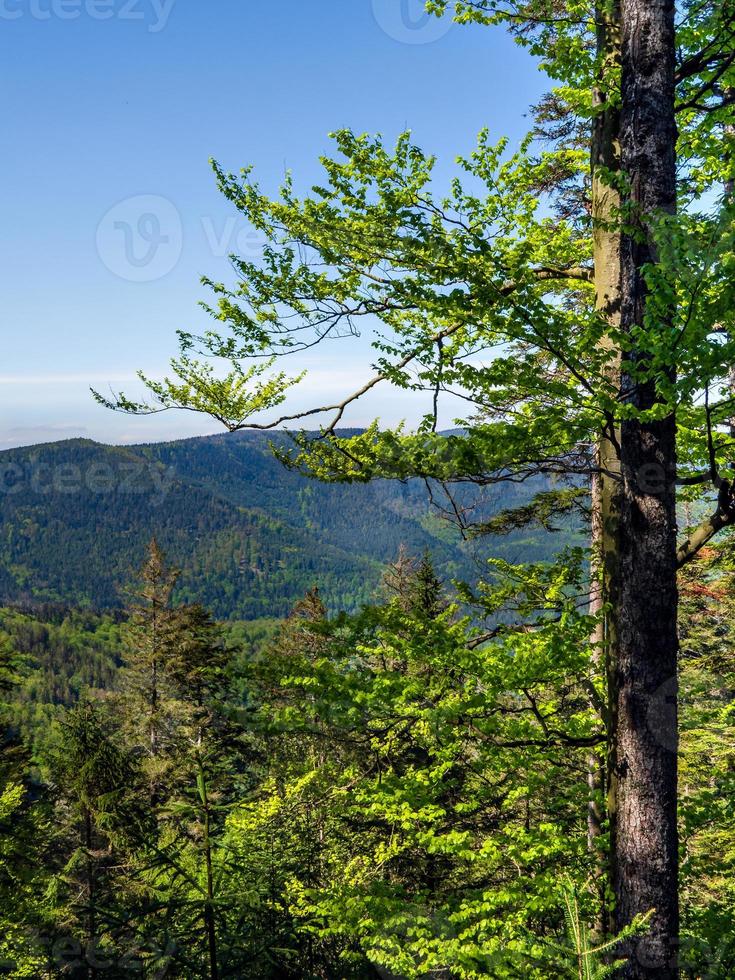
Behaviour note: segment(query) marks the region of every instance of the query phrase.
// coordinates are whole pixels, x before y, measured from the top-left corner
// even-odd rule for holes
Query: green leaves
[[[167,377],[162,381],[150,380],[141,372],[139,376],[153,397],[153,403],[135,403],[121,396],[113,401],[93,392],[97,401],[107,407],[116,407],[135,414],[149,414],[175,408],[183,408],[213,417],[231,431],[242,428],[253,415],[273,409],[284,402],[287,391],[305,377],[305,371],[295,377],[288,377],[283,371],[259,381],[273,365],[273,359],[244,369],[238,362],[233,362],[232,370],[222,377],[217,375],[212,364],[190,358],[185,352],[171,362],[173,377]]]
[[[518,975],[519,963],[531,977],[548,976],[549,952],[529,931],[546,935],[560,925],[562,912],[558,875],[563,866],[575,876],[588,860],[583,809],[585,752],[603,736],[585,689],[590,667],[588,637],[594,623],[577,609],[581,554],[569,554],[558,565],[525,567],[493,562],[494,581],[464,599],[475,603],[476,620],[488,619],[488,629],[470,623],[452,603],[437,602],[428,567],[402,561],[388,579],[395,597],[355,618],[321,622],[314,602],[290,619],[269,654],[253,666],[253,679],[262,701],[263,726],[270,743],[271,774],[251,803],[231,817],[232,833],[242,834],[244,851],[261,835],[287,835],[279,861],[304,844],[296,829],[304,820],[319,831],[319,847],[304,865],[289,863],[291,877],[283,884],[294,919],[326,945],[336,941],[358,945],[366,959],[402,976],[415,977],[446,969],[459,978]]]

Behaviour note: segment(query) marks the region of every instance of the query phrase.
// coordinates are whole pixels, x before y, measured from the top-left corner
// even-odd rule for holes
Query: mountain
[[[285,469],[271,454],[270,443],[288,438],[281,434],[240,433],[129,447],[107,446],[88,440],[73,440],[0,452],[0,604],[55,602],[99,609],[115,608],[125,602],[125,590],[144,556],[147,543],[154,534],[172,562],[181,569],[177,598],[205,603],[218,618],[254,619],[284,615],[309,588],[317,584],[330,608],[349,610],[370,598],[379,582],[382,567],[396,556],[401,545],[414,555],[428,549],[446,578],[470,576],[489,544],[465,542],[431,505],[423,482],[376,481],[367,485],[324,485]],[[514,560],[544,554],[549,545],[536,535],[515,535],[493,541],[493,552]],[[489,513],[527,501],[529,490],[506,485],[483,492],[482,511]]]

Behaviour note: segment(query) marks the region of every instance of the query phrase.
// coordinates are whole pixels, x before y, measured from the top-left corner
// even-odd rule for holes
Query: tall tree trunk
[[[85,807],[83,813],[83,838],[86,857],[86,885],[88,909],[87,908],[86,938],[87,976],[92,980],[97,977],[96,961],[97,949],[96,895],[95,882],[96,872],[93,854],[94,838],[92,815],[88,807]]]
[[[200,794],[204,812],[204,838],[203,842],[205,858],[206,888],[206,900],[204,908],[204,922],[207,940],[209,967],[209,980],[218,980],[219,976],[216,927],[214,912],[214,889],[211,832],[211,812],[207,789],[206,774],[201,762],[199,766],[200,786]]]
[[[596,11],[597,29],[596,44],[601,76],[593,92],[594,115],[591,150],[591,197],[596,306],[612,328],[620,324],[620,192],[609,177],[620,170],[619,107],[608,95],[608,88],[620,68],[620,4],[600,3]],[[609,665],[615,661],[614,632],[603,611],[616,597],[617,537],[620,483],[617,433],[604,431],[600,433],[597,451],[598,472],[593,479],[592,492],[591,547],[592,553],[590,614],[601,617],[592,638],[594,670],[597,676],[610,673]],[[610,925],[606,911],[609,880],[608,860],[602,845],[604,815],[602,806],[611,751],[609,746],[606,760],[600,752],[591,752],[588,765],[588,836],[590,849],[596,857],[600,912],[595,931],[603,934]],[[607,369],[612,387],[618,388],[621,357],[608,336],[602,342],[609,355]],[[613,734],[610,717],[605,717],[610,747]]]
[[[621,429],[622,490],[619,529],[619,589],[616,618],[618,656],[615,666],[616,735],[613,797],[615,801],[614,852],[615,915],[618,929],[631,922],[635,915],[656,909],[647,932],[627,944],[628,963],[623,972],[629,978],[675,979],[679,925],[677,835],[677,618],[675,482],[676,476],[675,417],[672,410],[659,420],[624,420]],[[649,293],[641,269],[658,259],[651,226],[655,215],[676,210],[674,87],[675,32],[673,0],[622,0],[621,159],[629,184],[630,223],[621,240],[621,326],[629,332],[644,323]],[[646,369],[646,353],[640,346],[628,355],[632,367],[624,371],[621,388],[622,400],[637,410],[651,409],[660,399],[655,380],[635,378],[635,369]],[[671,329],[666,314],[658,313],[663,336]]]

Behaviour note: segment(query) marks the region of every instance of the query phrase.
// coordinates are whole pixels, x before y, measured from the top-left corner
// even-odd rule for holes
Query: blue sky
[[[392,137],[410,127],[416,142],[439,156],[438,178],[450,174],[454,156],[471,148],[476,132],[485,125],[517,142],[528,128],[527,109],[544,87],[529,57],[500,30],[452,25],[422,18],[419,0],[0,0],[0,62],[4,143],[0,200],[3,351],[0,366],[0,448],[80,435],[111,442],[153,441],[218,430],[216,424],[179,412],[140,420],[117,416],[93,404],[87,387],[120,386],[135,392],[135,368],[160,376],[175,348],[175,330],[205,325],[196,301],[207,297],[198,276],[228,279],[228,252],[257,250],[258,239],[217,193],[207,159],[214,157],[230,170],[252,162],[264,187],[274,190],[287,167],[303,188],[319,175],[317,156],[329,148],[328,132],[343,126]],[[314,356],[300,400],[332,398],[370,372],[364,345],[341,344]],[[378,414],[386,423],[420,414],[412,401],[384,390],[359,407],[348,422],[361,425]]]

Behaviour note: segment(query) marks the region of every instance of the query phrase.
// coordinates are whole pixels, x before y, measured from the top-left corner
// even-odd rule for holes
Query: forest
[[[529,135],[517,147],[488,123],[445,180],[436,156],[405,131],[395,140],[339,128],[308,189],[289,171],[276,192],[264,190],[256,159],[234,172],[212,160],[214,180],[228,206],[262,236],[261,249],[230,256],[230,280],[203,277],[210,328],[180,332],[166,377],[140,371],[138,390],[92,388],[97,405],[127,417],[188,413],[216,422],[227,434],[196,449],[189,444],[131,449],[152,483],[144,506],[121,508],[133,547],[106,561],[116,508],[65,484],[35,498],[5,493],[0,642],[0,901],[2,970],[11,977],[288,978],[674,980],[735,978],[735,55],[735,2],[718,0],[427,0],[425,14],[488,38],[508,32],[546,76],[547,93],[528,110]],[[370,344],[363,382],[295,402],[311,351],[365,347]],[[374,392],[410,394],[423,413],[416,424],[347,426]],[[255,459],[273,477],[259,510],[242,490]],[[84,586],[75,605],[63,580],[67,566]],[[26,479],[26,456],[13,449],[13,478]],[[156,511],[164,473],[174,504]],[[45,452],[100,453],[86,442]],[[354,528],[365,530],[362,556],[355,551]],[[227,578],[249,569],[236,594]],[[96,571],[110,576],[95,600]],[[269,450],[246,430],[271,435]]]
[[[217,624],[202,606],[172,603],[176,575],[153,540],[126,609],[102,615],[50,606],[0,615],[0,646],[7,735],[2,752],[2,969],[10,976],[355,977],[482,976],[581,977],[609,975],[620,960],[599,919],[609,899],[604,873],[603,796],[589,791],[590,762],[606,743],[589,668],[591,618],[575,610],[585,573],[571,561],[565,569],[503,565],[477,596],[452,596],[428,559],[405,554],[386,567],[377,601],[355,614],[330,616],[315,589],[283,620]],[[734,839],[731,620],[735,610],[735,539],[726,539],[687,571],[682,583],[680,759],[683,923],[680,967],[684,976],[727,977],[735,968],[732,928]],[[497,623],[497,612],[522,610],[530,639],[521,647],[512,626]],[[496,621],[492,644],[480,622]]]
[[[67,440],[0,453],[0,509],[0,604],[57,603],[100,610],[122,608],[126,589],[143,560],[150,538],[155,535],[172,563],[181,569],[174,596],[180,601],[201,602],[219,619],[285,618],[296,601],[317,582],[329,611],[353,611],[370,600],[385,564],[395,558],[400,544],[418,555],[429,549],[441,574],[448,579],[471,577],[478,561],[489,552],[484,536],[461,536],[447,519],[448,499],[441,489],[431,502],[423,481],[375,481],[368,484],[323,484],[285,469],[272,454],[270,445],[289,445],[284,434],[237,433],[142,446],[107,446],[88,440]],[[508,559],[551,557],[557,544],[538,528],[511,527],[493,541],[492,553]],[[529,501],[534,490],[519,488],[464,488],[458,500],[488,520]],[[572,541],[582,518],[572,512],[554,523]],[[541,478],[533,486],[547,489],[551,481]]]

